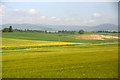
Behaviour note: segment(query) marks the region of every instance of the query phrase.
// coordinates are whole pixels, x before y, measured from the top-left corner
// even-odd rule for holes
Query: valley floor
[[[118,76],[118,45],[117,40],[112,40],[108,42],[104,41],[100,41],[93,44],[93,43],[91,40],[88,44],[87,41],[81,43],[72,39],[68,42],[62,41],[58,41],[38,40],[32,40],[33,38],[31,40],[25,39],[22,38],[24,37],[16,37],[10,34],[5,33],[2,38],[3,40],[3,44],[2,49],[3,47],[2,56],[2,65],[3,63],[2,74],[3,78],[117,78]],[[8,37],[8,35],[10,36],[12,37]],[[67,37],[69,36],[71,35],[67,35]],[[20,34],[19,32],[18,36]],[[25,38],[27,37],[25,36],[24,36]]]

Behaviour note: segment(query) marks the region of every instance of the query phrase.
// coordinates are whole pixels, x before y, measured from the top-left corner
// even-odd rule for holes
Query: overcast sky
[[[5,2],[1,4],[0,5],[0,18],[2,18],[2,22],[0,22],[0,24],[10,24],[8,23],[21,24],[25,23],[34,24],[43,24],[60,25],[84,25],[91,26],[108,23],[115,24],[117,24],[118,19],[118,3],[116,2]]]

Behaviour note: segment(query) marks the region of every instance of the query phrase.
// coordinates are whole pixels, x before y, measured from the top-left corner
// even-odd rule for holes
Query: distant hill
[[[80,29],[86,30],[90,27],[86,26],[82,26],[70,25],[71,26],[65,25],[50,25],[48,26],[54,30],[58,30],[56,31],[61,30],[66,30],[73,31],[77,31],[82,30]]]
[[[113,24],[100,24],[102,25],[95,26],[89,29],[89,31],[99,31],[108,30],[112,30],[117,31],[118,30],[118,26]]]
[[[36,24],[6,24],[1,26],[3,27],[1,28],[10,27],[8,26],[13,26],[14,29],[26,29],[41,30],[55,31],[62,30],[67,30],[74,31],[78,31],[82,29],[86,31],[98,31],[109,30],[113,30],[117,31],[118,30],[118,26],[113,24],[103,24],[91,27],[89,26],[78,26],[70,25],[72,26],[62,25],[50,25],[38,24],[34,25]]]
[[[2,29],[3,28],[11,26],[14,28],[12,29],[27,29],[40,30],[52,30],[52,28],[49,28],[43,25],[39,25],[29,24],[4,24],[6,25],[2,25]]]

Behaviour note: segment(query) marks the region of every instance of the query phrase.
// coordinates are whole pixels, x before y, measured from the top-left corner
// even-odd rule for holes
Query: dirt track
[[[120,37],[114,36],[110,36],[98,35],[81,35],[76,38],[77,39],[81,39],[94,40],[98,40],[111,39],[118,39]]]

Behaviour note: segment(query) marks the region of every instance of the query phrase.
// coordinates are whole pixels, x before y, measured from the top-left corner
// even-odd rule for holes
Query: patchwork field
[[[76,39],[76,36],[81,36],[77,34],[76,35],[66,34],[55,34],[35,33],[23,33],[17,32],[15,33],[3,33],[2,40],[2,50],[3,48],[2,55],[3,68],[2,70],[3,78],[117,78],[118,76],[118,44],[117,39],[94,40],[92,40]],[[116,36],[118,35],[116,34],[111,34]]]

